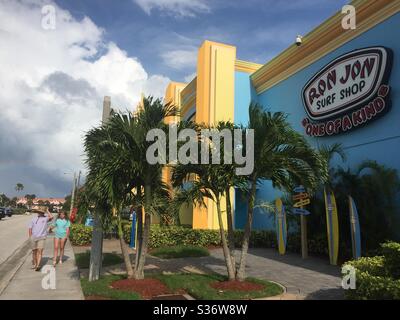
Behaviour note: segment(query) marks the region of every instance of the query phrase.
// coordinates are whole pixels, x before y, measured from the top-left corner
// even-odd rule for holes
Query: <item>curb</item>
[[[0,266],[0,274],[4,275],[0,280],[0,297],[23,264],[25,262],[29,252],[30,241],[26,240],[23,244],[12,253]],[[9,271],[7,272],[8,267],[10,267]]]

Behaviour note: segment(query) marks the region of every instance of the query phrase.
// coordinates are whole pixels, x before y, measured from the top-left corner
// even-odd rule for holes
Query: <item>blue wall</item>
[[[308,138],[315,147],[325,144],[341,143],[346,152],[347,162],[343,164],[337,161],[333,165],[347,166],[353,168],[362,161],[368,159],[375,160],[379,163],[400,170],[400,43],[399,39],[400,21],[399,13],[371,29],[337,49],[331,52],[319,60],[259,95],[252,98],[272,111],[282,111],[288,113],[288,120],[298,132],[305,133],[301,121],[306,115],[301,98],[301,91],[306,82],[325,65],[340,55],[356,49],[372,46],[384,46],[392,49],[394,54],[391,75],[389,83],[391,87],[390,98],[392,105],[391,110],[384,116],[369,123],[365,126],[346,133],[330,137]],[[238,106],[235,102],[235,123],[237,113],[240,120],[245,118],[242,104],[245,99],[241,92],[241,86],[247,83],[241,75],[236,77],[238,83],[235,98],[238,97]],[[255,229],[271,228],[271,220],[258,213],[253,225]],[[257,193],[267,200],[273,200],[277,195],[270,185],[264,184]],[[237,228],[242,228],[245,218],[242,206],[238,206],[240,210],[235,211]],[[245,85],[246,97],[250,97],[253,89],[249,90]],[[241,109],[236,111],[236,107]]]

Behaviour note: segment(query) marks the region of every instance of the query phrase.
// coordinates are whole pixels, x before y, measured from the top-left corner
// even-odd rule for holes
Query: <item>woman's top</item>
[[[67,230],[70,226],[70,221],[66,219],[63,219],[57,218],[54,223],[55,229],[55,234],[56,238],[65,238],[67,235]]]

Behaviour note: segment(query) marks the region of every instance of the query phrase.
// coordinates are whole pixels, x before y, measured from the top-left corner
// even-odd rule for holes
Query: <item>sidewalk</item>
[[[57,265],[55,270],[56,280],[56,289],[42,289],[42,282],[43,278],[48,277],[49,273],[36,272],[31,269],[31,251],[24,258],[24,262],[12,279],[4,291],[0,296],[0,300],[84,300],[79,278],[79,271],[75,264],[75,260],[72,248],[68,240],[65,249],[64,261],[62,265]],[[52,265],[53,249],[53,237],[48,237],[42,260],[42,266],[47,265]]]

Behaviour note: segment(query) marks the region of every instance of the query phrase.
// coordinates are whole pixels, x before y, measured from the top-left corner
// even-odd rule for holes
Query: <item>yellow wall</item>
[[[220,43],[205,41],[199,49],[198,54],[197,77],[187,85],[179,83],[172,83],[167,87],[166,98],[167,101],[178,101],[181,108],[181,118],[195,105],[196,109],[195,121],[199,123],[215,124],[219,121],[234,121],[234,90],[235,70],[251,73],[259,69],[261,65],[236,59],[236,47]],[[181,211],[181,219],[186,221],[192,217],[193,224],[193,228],[198,229],[218,229],[219,225],[216,206],[211,200],[205,199],[208,208],[201,208],[197,206],[183,208]],[[226,227],[226,212],[225,199],[222,199],[222,209],[224,212],[224,224]],[[167,180],[170,173],[167,168],[164,174]],[[232,203],[234,198],[234,191],[232,188],[231,193]],[[178,91],[180,92],[180,98],[175,97]]]
[[[196,122],[210,124],[215,124],[219,121],[234,121],[234,79],[236,55],[236,47],[209,41],[205,41],[199,49],[197,71],[196,108]],[[207,208],[203,208],[195,207],[193,213],[193,228],[200,229],[217,229],[219,226],[216,206],[212,200],[206,199]],[[223,219],[226,226],[226,212]],[[225,211],[225,204],[221,209]]]

